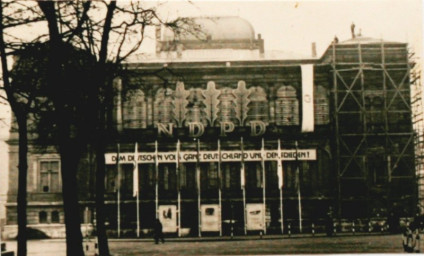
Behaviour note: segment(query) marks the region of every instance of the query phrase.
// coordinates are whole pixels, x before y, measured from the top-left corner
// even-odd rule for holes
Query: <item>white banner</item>
[[[201,231],[203,232],[220,231],[221,215],[220,209],[218,204],[207,204],[205,205],[201,205]]]
[[[137,158],[135,158],[135,159],[133,162],[134,166],[133,173],[133,197],[137,196],[139,192],[139,171]],[[134,156],[137,155],[138,155],[138,143],[135,143],[135,149]]]
[[[302,83],[302,121],[301,132],[314,132],[314,97],[313,93],[314,81],[314,73],[312,64],[305,65],[301,65]]]
[[[263,230],[264,228],[264,205],[262,204],[246,204],[247,225],[247,230]]]
[[[241,162],[242,154],[240,150],[234,151],[221,151],[221,162]],[[200,162],[219,162],[219,151],[199,151]],[[297,156],[298,160],[303,160],[311,161],[316,160],[316,149],[299,149],[297,152]],[[180,163],[195,163],[197,160],[197,151],[180,151]],[[174,163],[177,161],[175,152],[158,152],[158,163]],[[243,153],[244,161],[261,161],[261,150],[245,150]],[[155,152],[140,152],[137,161],[140,164],[155,163]],[[280,159],[284,161],[292,161],[296,160],[296,149],[291,149],[289,150],[281,150],[280,155]],[[120,158],[118,163],[122,164],[134,163],[134,152],[130,153],[119,153]],[[278,150],[264,150],[264,161],[278,161]],[[105,153],[106,164],[116,164],[117,157],[117,153]]]
[[[177,232],[177,209],[176,205],[159,205],[158,210],[159,214],[159,219],[162,224],[164,233],[172,233]]]

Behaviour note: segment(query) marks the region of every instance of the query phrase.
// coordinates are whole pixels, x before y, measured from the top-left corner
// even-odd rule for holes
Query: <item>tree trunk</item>
[[[6,48],[4,40],[3,7],[3,2],[0,0],[0,49],[3,83],[9,102],[17,120],[19,137],[19,146],[18,159],[19,163],[18,172],[18,189],[17,204],[18,226],[18,235],[17,256],[27,256],[27,232],[26,228],[27,222],[27,170],[28,166],[27,159],[28,145],[27,122],[27,114],[26,110],[19,109],[21,107],[16,101],[13,95],[13,90],[10,83],[8,65],[7,61]]]
[[[105,186],[104,182],[105,176],[105,159],[104,155],[106,146],[102,137],[102,135],[106,135],[106,126],[105,113],[106,109],[103,102],[99,98],[100,94],[97,94],[97,106],[98,108],[96,112],[98,120],[99,133],[98,134],[99,137],[95,140],[96,146],[97,171],[96,174],[96,200],[98,227],[98,233],[99,251],[100,255],[109,255],[109,250],[104,221],[105,220],[104,209],[104,198]],[[96,88],[99,93],[102,86],[107,91],[112,88],[107,88],[106,79],[106,63],[108,51],[109,35],[117,3],[116,1],[110,1],[107,7],[107,11],[103,28],[101,43],[101,48],[99,54],[98,66],[96,68],[96,81],[98,81],[98,87]],[[105,95],[107,103],[108,94]]]
[[[63,60],[61,53],[63,49],[63,45],[58,26],[58,19],[56,15],[55,2],[51,1],[37,1],[39,6],[46,18],[48,23],[50,42],[50,48],[48,70],[48,77],[47,82],[51,98],[54,102],[56,112],[57,122],[59,130],[59,150],[61,158],[62,190],[65,217],[67,256],[84,256],[82,241],[82,237],[80,225],[81,224],[77,190],[77,170],[82,148],[78,142],[72,138],[71,129],[71,125],[67,120],[68,113],[65,106],[62,105],[61,98],[65,96],[57,86],[62,83],[61,69],[66,60]]]
[[[94,145],[96,156],[96,205],[97,227],[97,235],[100,255],[110,256],[107,235],[106,236],[104,201],[105,185],[105,152],[106,144],[104,143],[104,139],[107,135],[104,103],[99,99],[100,92],[100,88],[104,88],[108,90],[105,77],[106,77],[105,67],[101,62],[95,70],[96,76],[96,80],[99,84],[96,88],[97,92],[93,95],[96,101],[96,108],[93,114],[96,118],[97,122],[97,136],[94,141],[95,145]]]
[[[105,217],[104,202],[105,184],[104,179],[105,181],[105,160],[104,153],[105,146],[100,142],[97,143],[96,154],[96,205],[97,227],[97,234],[99,247],[99,251],[100,255],[108,256],[110,255],[105,225]]]
[[[65,217],[67,256],[84,256],[82,241],[82,235],[80,225],[81,221],[80,216],[80,212],[78,200],[78,194],[77,171],[80,155],[81,148],[77,146],[71,139],[61,139],[60,146],[59,144],[61,159],[62,191]]]
[[[17,204],[18,224],[18,237],[17,256],[26,256],[27,254],[27,192],[27,171],[28,165],[27,160],[28,144],[27,123],[27,119],[25,114],[15,112],[18,124],[19,140],[19,151],[18,156],[19,160],[19,164],[18,171],[19,169],[18,188]]]

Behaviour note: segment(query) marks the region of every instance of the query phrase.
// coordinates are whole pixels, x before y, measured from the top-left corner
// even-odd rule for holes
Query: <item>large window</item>
[[[250,92],[249,99],[250,100],[248,113],[248,117],[249,121],[254,120],[258,121],[262,121],[266,123],[268,122],[268,104],[267,95],[265,91],[262,87],[256,86],[258,87],[254,87],[250,88]]]
[[[297,93],[295,88],[289,85],[290,86],[283,86],[278,89],[276,97],[275,108],[275,120],[277,125],[287,126],[294,125],[299,125],[299,102],[297,98]]]
[[[203,168],[206,168],[206,172],[207,186],[208,189],[214,189],[218,188],[219,183],[218,176],[218,164],[216,163],[205,163],[207,164],[203,164]]]
[[[39,190],[46,193],[51,192],[60,192],[61,190],[59,173],[60,171],[60,165],[58,160],[51,160],[47,161],[43,160],[44,161],[40,161],[40,169]]]
[[[246,184],[247,188],[261,188],[262,184],[262,167],[261,162],[246,162],[245,166],[246,170]]]
[[[124,102],[123,115],[124,128],[146,128],[147,124],[147,119],[146,121],[147,113],[147,105],[145,100],[145,96],[142,90],[139,89],[135,90],[131,90],[127,92],[126,98]]]
[[[45,223],[49,222],[47,220],[47,212],[43,211],[39,212],[39,223]]]
[[[315,124],[320,125],[328,124],[329,122],[329,104],[328,93],[326,88],[322,86],[318,86],[314,87],[314,95],[315,93],[314,100],[314,107],[315,111],[314,116]]]
[[[176,179],[175,164],[162,164],[160,165],[159,166],[159,184],[161,189],[166,190],[172,190],[176,189]]]
[[[51,214],[51,222],[54,223],[59,223],[60,221],[60,216],[58,211],[52,211]]]
[[[229,163],[222,163],[221,167],[223,178],[223,188],[226,189],[236,189],[240,188],[241,177],[240,174],[240,166],[239,164]]]

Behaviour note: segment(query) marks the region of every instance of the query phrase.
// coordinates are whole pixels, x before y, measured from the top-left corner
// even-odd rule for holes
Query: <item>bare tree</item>
[[[41,105],[48,106],[46,113],[39,113],[45,120],[50,118],[51,130],[57,137],[56,143],[61,157],[62,165],[63,195],[68,255],[83,255],[77,192],[77,166],[82,153],[89,143],[95,151],[97,168],[96,175],[96,194],[97,224],[100,254],[109,255],[104,219],[103,203],[105,168],[104,156],[106,144],[104,138],[110,134],[110,116],[113,94],[112,81],[123,61],[139,50],[145,37],[145,29],[149,26],[164,25],[180,34],[190,30],[190,19],[180,19],[169,22],[160,19],[155,8],[144,8],[144,4],[138,1],[124,2],[119,4],[115,1],[75,1],[54,2],[50,1],[24,2],[7,1],[2,3],[0,35],[0,51],[2,64],[4,85],[8,100],[16,117],[19,130],[19,172],[18,217],[19,230],[18,241],[18,255],[26,255],[26,189],[28,138],[28,115],[32,113],[31,119]],[[39,65],[46,65],[46,72],[42,76],[44,85],[41,91],[33,92],[40,89],[31,82],[26,83],[27,87],[15,88],[10,82],[10,74],[8,67],[7,50],[20,49],[25,41],[8,31],[20,26],[47,20],[48,35],[41,34],[32,42],[43,42],[48,40],[48,44],[43,44],[46,61]],[[74,57],[75,50],[86,53],[78,56],[84,59],[94,55],[95,61],[85,65],[92,75],[85,87],[76,87],[70,82],[67,63],[75,61]],[[40,102],[36,99],[48,99]],[[4,9],[9,10],[4,16]],[[33,48],[28,51],[39,51]],[[72,101],[70,95],[75,96]],[[9,39],[6,43],[5,36]]]
[[[28,125],[27,120],[35,99],[32,88],[28,87],[16,87],[12,85],[10,78],[10,73],[8,67],[8,56],[11,52],[9,51],[23,43],[23,39],[18,38],[7,32],[6,30],[35,23],[42,20],[40,13],[32,9],[31,5],[27,5],[23,3],[6,2],[0,1],[0,51],[2,70],[3,86],[1,89],[5,91],[6,97],[0,94],[0,98],[8,102],[14,114],[18,128],[19,140],[19,150],[18,154],[19,164],[18,168],[19,172],[18,185],[17,211],[18,215],[18,256],[23,256],[27,254],[27,235],[26,231],[27,223],[27,215],[26,211],[27,207],[27,174],[28,162],[27,158],[28,146]],[[5,37],[13,38],[14,44],[7,44]]]
[[[85,113],[79,113],[85,116],[86,123],[83,134],[91,134],[85,137],[73,138],[72,142],[85,143],[91,144],[95,151],[96,159],[96,202],[97,232],[99,243],[99,251],[101,255],[109,255],[109,251],[105,227],[104,204],[105,153],[106,143],[105,139],[111,132],[110,120],[107,118],[111,108],[113,95],[112,81],[122,62],[140,49],[145,36],[145,28],[161,24],[175,30],[187,31],[189,19],[183,19],[167,22],[160,19],[155,8],[144,8],[143,3],[139,1],[124,2],[119,4],[115,1],[55,2],[38,1],[38,5],[48,21],[50,50],[49,57],[49,73],[47,83],[50,84],[49,89],[56,111],[60,113],[63,102],[63,96],[56,86],[61,83],[60,72],[60,66],[66,61],[61,54],[63,48],[69,44],[84,50],[97,59],[92,69],[92,84],[86,95],[90,105]],[[68,255],[79,255],[81,239],[81,235],[77,231],[77,224],[73,223],[74,227],[67,226],[67,239]],[[74,210],[73,206],[77,205],[77,198],[65,197],[66,193],[77,195],[73,189],[68,190],[64,187],[64,204],[72,209],[65,207],[65,216],[74,215],[67,212]],[[59,140],[59,147],[63,163],[69,156],[65,155],[75,151],[74,149],[66,150],[72,143],[67,139]],[[60,126],[61,136],[69,138],[71,130],[65,121]],[[63,178],[66,183],[74,184],[75,177],[71,177],[64,174]],[[75,172],[68,170],[68,175],[76,176]],[[68,228],[75,231],[68,233]],[[68,162],[69,166],[74,166]]]

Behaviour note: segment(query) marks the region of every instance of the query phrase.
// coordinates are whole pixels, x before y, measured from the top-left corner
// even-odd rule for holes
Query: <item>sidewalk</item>
[[[314,237],[327,237],[325,233],[319,233],[313,235],[309,233],[304,233],[302,234],[292,234],[289,236],[288,234],[280,235],[282,234],[260,235],[239,235],[231,237],[232,236],[213,236],[191,237],[165,237],[165,242],[198,242],[221,241],[232,241],[255,240],[265,240],[288,239],[313,238]],[[332,237],[365,236],[374,236],[395,235],[387,232],[360,232],[356,233],[348,232],[342,233],[337,233]],[[109,238],[108,241],[119,242],[152,242],[154,237],[144,237],[142,238]],[[93,238],[89,238],[92,240]]]
[[[186,237],[180,238],[174,237],[165,239],[165,244],[155,245],[153,238],[130,239],[126,238],[120,239],[109,239],[109,244],[110,252],[116,256],[153,255],[212,255],[256,255],[268,255],[301,254],[305,255],[316,254],[366,253],[403,253],[400,234],[393,235],[378,233],[358,233],[354,235],[346,233],[336,235],[332,237],[328,237],[321,233],[313,237],[312,234],[297,234],[290,237],[287,235],[269,235],[263,236],[261,240],[259,235],[235,236],[231,239],[231,236],[215,237]],[[42,240],[28,240],[28,256],[66,256],[66,243],[64,239],[46,239]],[[84,242],[84,250],[87,255],[95,255],[97,248],[95,244],[96,239],[92,239]],[[17,245],[16,241],[6,241],[9,250],[16,250]]]

